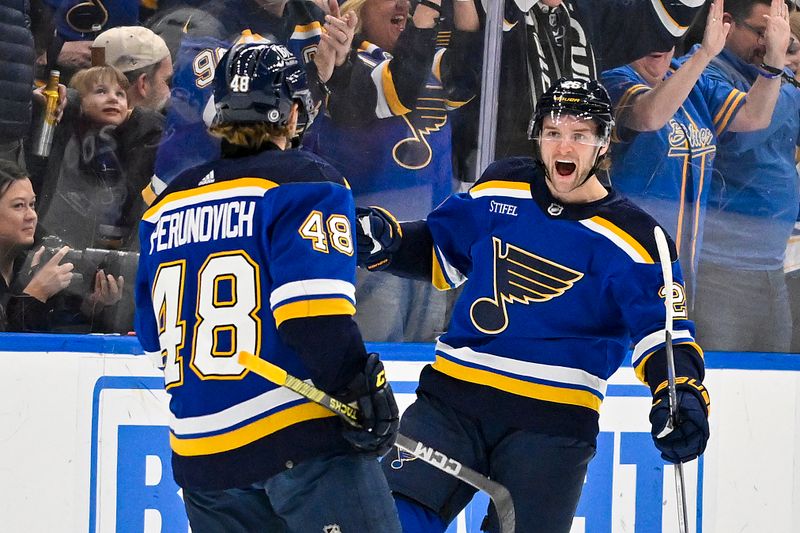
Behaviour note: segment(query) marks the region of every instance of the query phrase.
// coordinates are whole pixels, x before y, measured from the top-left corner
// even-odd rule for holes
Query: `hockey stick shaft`
[[[501,533],[515,533],[515,513],[511,495],[505,487],[442,453],[398,432],[395,446],[421,460],[487,494],[492,501],[499,518]],[[328,409],[336,414],[348,424],[356,428],[361,427],[358,420],[358,407],[341,402],[314,386],[293,376],[278,366],[247,352],[240,352],[238,360],[242,366],[277,385],[288,388],[303,397]]]
[[[674,355],[672,341],[674,302],[672,263],[668,244],[665,233],[660,227],[656,226],[654,231],[656,244],[663,276],[665,296],[665,350],[667,366],[667,380],[670,417],[664,435],[673,430],[678,424],[678,411]],[[683,464],[679,462],[674,465],[679,527],[681,533],[688,533],[688,515]]]

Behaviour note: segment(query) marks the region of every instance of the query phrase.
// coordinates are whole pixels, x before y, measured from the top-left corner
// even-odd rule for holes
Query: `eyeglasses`
[[[538,137],[539,143],[550,143],[559,144],[566,140],[567,142],[581,145],[594,147],[601,146],[606,142],[606,138],[601,138],[594,134],[586,132],[574,132],[565,136],[561,131],[555,130],[545,130]]]
[[[756,35],[758,40],[765,40],[765,35],[766,29],[760,29],[755,27],[744,21],[735,21],[737,25],[740,25],[750,31]]]
[[[790,42],[786,52],[789,55],[798,53],[800,50],[800,43],[796,40],[794,38],[790,38]]]

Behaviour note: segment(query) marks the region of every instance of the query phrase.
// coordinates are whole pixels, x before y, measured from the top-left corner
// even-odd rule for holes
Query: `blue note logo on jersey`
[[[424,95],[418,99],[416,107],[410,113],[401,116],[412,135],[401,140],[394,145],[392,155],[395,162],[401,167],[412,170],[419,170],[429,165],[433,156],[433,151],[428,138],[432,134],[443,129],[447,122],[447,110],[444,98],[436,95],[442,91],[442,86],[432,86],[428,84],[429,94]]]
[[[403,463],[416,460],[417,458],[412,454],[406,451],[399,448],[395,448],[395,450],[397,457],[391,461],[390,466],[393,470],[398,470],[403,467]]]
[[[520,303],[527,305],[533,302],[544,302],[562,295],[583,277],[582,273],[531,253],[509,243],[505,243],[493,236],[494,262],[494,294],[490,297],[480,297],[471,304],[470,315],[473,325],[483,333],[496,334],[505,330],[508,325],[507,303]]]

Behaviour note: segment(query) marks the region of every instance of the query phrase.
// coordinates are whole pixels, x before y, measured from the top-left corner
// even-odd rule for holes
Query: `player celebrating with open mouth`
[[[436,342],[435,361],[421,372],[416,401],[404,412],[399,430],[507,487],[514,501],[517,531],[529,533],[567,533],[571,527],[589,463],[595,453],[599,413],[609,380],[633,345],[633,366],[638,378],[650,387],[654,400],[650,415],[654,442],[664,459],[677,464],[703,454],[709,434],[708,417],[709,396],[702,384],[704,369],[702,350],[694,341],[694,324],[687,319],[683,284],[674,244],[659,255],[653,218],[610,188],[603,187],[595,172],[607,153],[613,120],[610,100],[604,88],[595,81],[562,79],[542,95],[529,127],[535,157],[504,158],[491,165],[468,193],[452,195],[425,220],[400,224],[380,207],[359,209],[359,265],[429,281],[443,290],[465,284],[454,308],[448,331]],[[474,496],[472,488],[422,462],[403,455],[389,455],[383,464],[405,532],[442,532]],[[498,532],[497,515],[490,510],[485,530]],[[668,380],[667,361],[674,359],[676,380]],[[667,331],[672,331],[673,358],[666,352]],[[665,298],[668,293],[674,322],[665,315]],[[671,416],[668,392],[678,416]]]

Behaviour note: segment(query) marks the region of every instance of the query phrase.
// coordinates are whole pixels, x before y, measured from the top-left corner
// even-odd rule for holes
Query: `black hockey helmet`
[[[541,96],[529,124],[528,133],[529,140],[536,139],[541,131],[543,119],[546,115],[555,118],[565,115],[594,120],[598,126],[598,136],[604,139],[609,139],[614,123],[611,101],[605,88],[598,81],[565,78],[561,78]]]
[[[268,123],[281,127],[287,126],[293,103],[298,103],[299,110],[297,130],[300,134],[310,126],[317,112],[311,97],[304,67],[284,45],[265,42],[235,44],[223,57],[216,68],[213,91],[216,111],[212,125]]]

